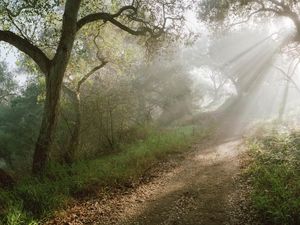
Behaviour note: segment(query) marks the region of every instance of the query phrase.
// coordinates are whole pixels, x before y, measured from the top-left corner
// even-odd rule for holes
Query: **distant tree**
[[[300,90],[297,84],[294,80],[294,78],[293,78],[296,72],[298,66],[300,62],[300,59],[298,58],[294,58],[290,63],[287,69],[276,66],[274,67],[283,75],[285,82],[285,84],[283,96],[279,107],[278,118],[280,120],[282,120],[288,101],[289,90],[292,86],[293,87],[300,93]]]
[[[81,88],[84,83],[93,75],[106,65],[108,63],[103,59],[99,58],[99,65],[98,65],[93,68],[87,73],[81,76],[79,80],[76,83],[76,87],[73,89],[64,84],[63,89],[66,94],[67,94],[74,106],[75,115],[75,119],[73,124],[73,128],[71,132],[71,137],[67,146],[67,149],[64,155],[64,158],[65,162],[69,163],[69,164],[73,162],[74,158],[74,153],[77,152],[80,142],[81,117]]]
[[[156,60],[151,64],[143,66],[140,71],[140,76],[137,77],[136,82],[136,88],[137,96],[139,96],[140,114],[140,120],[150,119],[158,119],[159,123],[166,125],[171,123],[187,115],[191,114],[195,106],[195,95],[193,95],[192,84],[192,80],[188,71],[188,70],[183,63],[176,61],[172,61],[164,59]]]
[[[295,26],[295,34],[287,40],[279,47],[283,48],[286,47],[293,52],[298,51],[297,56],[299,59],[299,48],[296,48],[300,41],[300,10],[299,1],[291,0],[230,0],[226,1],[220,0],[214,0],[210,1],[203,1],[199,2],[198,14],[200,19],[205,21],[213,27],[218,29],[226,29],[237,28],[236,26],[246,23],[251,20],[256,21],[255,19],[260,20],[263,18],[271,20],[272,18],[283,17],[289,18]],[[218,115],[232,115],[232,112],[239,110],[245,107],[245,100],[250,94],[259,84],[265,74],[265,70],[271,67],[272,57],[269,57],[269,59],[265,58],[261,63],[256,65],[257,72],[253,75],[246,73],[244,67],[234,73],[229,68],[229,74],[225,74],[234,86],[236,90],[237,94],[227,99],[216,111]],[[276,44],[272,43],[272,34],[271,34],[267,37],[263,38],[251,47],[242,52],[227,63],[228,66],[233,63],[244,55],[251,51],[259,45],[270,43],[263,49],[271,49]],[[286,100],[288,94],[289,86],[292,82],[290,78],[286,83],[286,85],[279,115],[281,118],[284,111]],[[282,71],[280,72],[287,77],[291,76],[290,72]],[[221,70],[226,71],[226,65],[222,65]],[[253,62],[249,60],[249,66]],[[280,30],[277,34],[281,35]]]

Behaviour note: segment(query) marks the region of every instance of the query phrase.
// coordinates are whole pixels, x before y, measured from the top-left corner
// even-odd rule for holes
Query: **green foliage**
[[[29,83],[26,89],[22,91],[21,95],[14,97],[8,104],[0,105],[0,157],[6,160],[13,168],[16,166],[23,169],[30,165],[31,157],[40,122],[42,111],[42,105],[38,99],[42,91],[42,89],[39,84],[34,81]]]
[[[187,148],[195,139],[200,140],[207,138],[210,134],[209,130],[190,126],[188,127],[176,128],[158,131],[153,130],[149,132],[149,136],[134,143],[121,146],[122,151],[118,153],[101,157],[96,159],[76,162],[70,167],[57,164],[50,164],[46,172],[43,177],[38,179],[30,177],[23,178],[13,190],[9,191],[0,190],[0,202],[6,203],[0,210],[4,224],[28,224],[34,218],[39,218],[48,215],[53,210],[64,206],[72,196],[74,197],[84,194],[88,194],[95,189],[107,186],[119,186],[138,181],[150,167],[170,154],[176,153],[187,150]]]
[[[290,134],[274,134],[260,138],[251,139],[249,143],[250,153],[253,160],[251,161],[248,173],[250,176],[251,185],[253,186],[254,190],[252,194],[252,199],[253,203],[264,223],[268,224],[295,225],[300,223],[300,200],[299,196],[300,192],[300,132],[295,132]]]

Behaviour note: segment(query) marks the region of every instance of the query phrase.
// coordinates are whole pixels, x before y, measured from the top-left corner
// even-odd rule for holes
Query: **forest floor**
[[[70,207],[62,212],[56,213],[55,218],[46,224],[62,224],[77,225],[86,224],[147,225],[175,225],[179,224],[190,225],[195,225],[199,224],[206,225],[228,225],[249,224],[240,209],[244,207],[240,205],[244,198],[237,178],[241,170],[239,157],[243,150],[241,139],[237,138],[209,145],[209,147],[202,144],[194,144],[188,154],[181,154],[176,156],[172,156],[168,161],[155,166],[144,179],[140,184],[125,189],[121,188],[100,196],[79,201],[75,203]]]

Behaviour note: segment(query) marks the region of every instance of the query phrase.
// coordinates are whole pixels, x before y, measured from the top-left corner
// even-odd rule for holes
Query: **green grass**
[[[132,145],[121,146],[121,151],[117,154],[105,156],[93,160],[81,161],[74,163],[72,167],[68,167],[55,164],[51,164],[43,178],[38,178],[29,177],[22,179],[14,189],[9,191],[0,190],[0,203],[4,203],[0,208],[2,223],[10,225],[23,224],[36,224],[36,221],[51,214],[54,210],[65,206],[74,196],[85,195],[96,189],[115,186],[121,186],[133,182],[137,182],[151,166],[164,159],[170,154],[177,153],[187,150],[187,147],[195,140],[202,140],[208,138],[210,134],[210,130],[197,128],[191,126],[158,131],[152,131],[146,139],[138,141]]]
[[[274,133],[269,136],[265,136],[260,138],[253,138],[248,141],[249,151],[251,158],[247,174],[250,178],[250,183],[253,187],[253,191],[251,197],[254,206],[263,224],[274,225],[300,225],[300,132],[294,132],[290,134],[279,134]]]

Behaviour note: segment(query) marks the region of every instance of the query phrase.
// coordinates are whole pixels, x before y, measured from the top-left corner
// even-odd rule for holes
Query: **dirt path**
[[[132,190],[127,193],[123,193],[118,196],[89,200],[76,205],[64,212],[48,224],[88,224],[147,225],[175,225],[179,224],[190,225],[210,225],[235,224],[231,220],[229,203],[230,197],[236,188],[234,184],[234,177],[239,171],[239,167],[238,158],[240,140],[225,142],[214,147],[204,149],[197,145],[193,146],[194,150],[177,165],[167,172],[163,172],[151,181]]]

